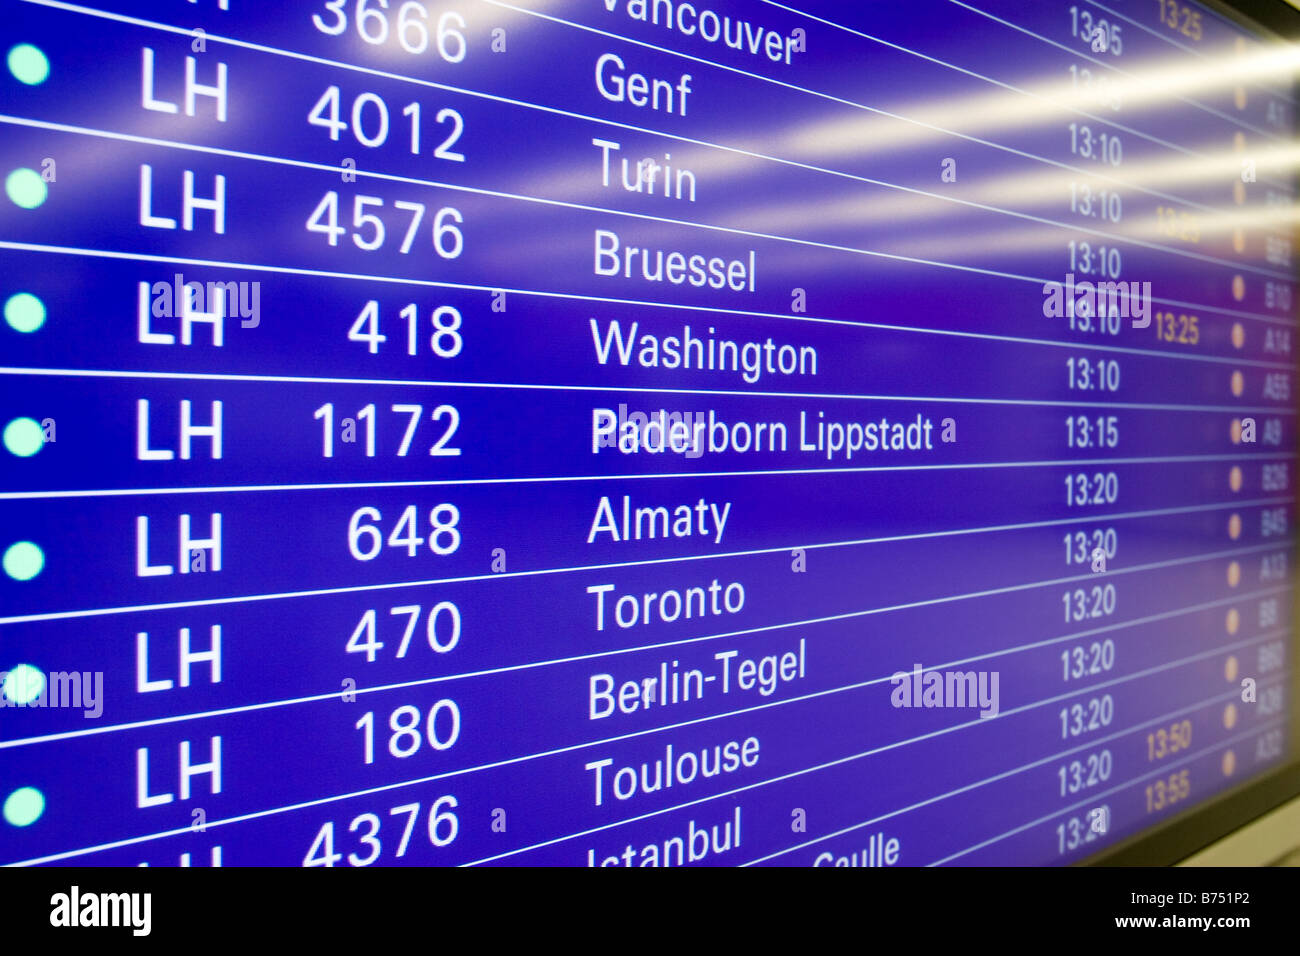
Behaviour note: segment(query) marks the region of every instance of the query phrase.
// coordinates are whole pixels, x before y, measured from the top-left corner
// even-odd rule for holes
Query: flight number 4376
[[[334,821],[327,821],[319,830],[303,861],[303,867],[321,866],[332,867],[346,860],[347,865],[355,867],[368,866],[380,860],[389,836],[385,833],[382,840],[383,820],[377,813],[363,813],[353,818],[346,831],[355,836],[356,850],[346,853],[336,851],[336,830]],[[458,818],[455,811],[459,804],[454,796],[446,795],[435,800],[428,810],[426,828],[429,844],[436,848],[449,846],[458,836]],[[394,859],[406,856],[422,807],[418,802],[389,809],[388,817],[396,820],[401,828],[400,836],[395,837],[396,845],[387,843]]]

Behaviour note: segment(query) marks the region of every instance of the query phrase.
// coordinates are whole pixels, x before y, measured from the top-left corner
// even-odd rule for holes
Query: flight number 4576
[[[373,211],[384,208],[384,199],[375,196],[355,195],[353,199],[351,237],[356,247],[365,251],[375,251],[384,247],[389,231],[383,219]],[[435,252],[444,259],[456,259],[463,253],[464,239],[458,225],[464,222],[461,212],[453,207],[443,207],[434,214],[432,225],[432,242]],[[337,191],[328,191],[305,222],[307,231],[324,234],[331,246],[337,246],[349,228],[339,223],[339,197]],[[393,208],[409,216],[399,248],[400,254],[409,254],[415,244],[417,235],[426,213],[426,206],[422,203],[399,200],[393,203]]]

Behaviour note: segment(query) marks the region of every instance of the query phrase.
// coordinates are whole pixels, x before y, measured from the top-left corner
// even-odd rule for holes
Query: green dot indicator
[[[27,705],[41,697],[46,687],[46,677],[44,673],[32,665],[20,663],[7,672],[0,687],[5,697],[14,704]]]
[[[6,194],[15,205],[25,209],[34,209],[42,205],[48,196],[47,185],[37,172],[29,168],[20,168],[13,171],[6,177],[5,184]]]
[[[22,83],[33,86],[43,83],[49,77],[50,67],[48,59],[40,49],[30,44],[23,43],[12,47],[7,56],[7,65],[12,75]]]
[[[29,457],[35,455],[44,446],[44,435],[40,424],[32,418],[22,417],[10,421],[3,431],[3,444],[8,451],[17,457]]]
[[[4,553],[2,561],[4,572],[15,580],[24,581],[30,580],[40,574],[44,564],[44,554],[37,545],[28,541],[13,543]]]
[[[20,292],[9,297],[4,304],[4,317],[9,326],[19,332],[28,333],[38,330],[46,321],[46,311],[44,303],[37,297],[27,292]]]
[[[12,792],[4,801],[3,810],[4,819],[13,826],[24,827],[36,822],[43,814],[45,807],[45,799],[40,791],[32,787],[22,787]]]

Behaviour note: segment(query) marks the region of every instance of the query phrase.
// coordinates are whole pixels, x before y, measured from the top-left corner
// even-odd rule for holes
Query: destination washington
[[[753,384],[765,375],[814,376],[818,375],[818,356],[816,348],[806,345],[777,344],[770,337],[763,341],[738,341],[714,338],[715,327],[709,326],[707,335],[696,335],[689,324],[682,326],[680,334],[660,335],[639,331],[640,323],[634,320],[626,327],[617,319],[609,321],[603,329],[595,318],[590,318],[590,326],[597,360],[602,366],[614,362],[625,367],[633,363],[644,368],[655,368],[730,372],[738,373],[745,382]]]

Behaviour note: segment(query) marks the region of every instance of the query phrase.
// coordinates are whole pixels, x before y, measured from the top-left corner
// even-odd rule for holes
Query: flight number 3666
[[[389,230],[383,218],[374,211],[384,208],[384,198],[373,196],[353,195],[351,237],[356,247],[365,251],[380,250],[388,240]],[[436,254],[445,259],[457,259],[464,250],[464,237],[457,225],[464,222],[461,212],[453,207],[443,207],[434,214],[432,221],[432,244]],[[306,231],[324,234],[331,246],[337,246],[349,227],[340,224],[339,197],[337,191],[329,191],[322,198],[306,221]],[[400,200],[392,204],[393,208],[406,217],[399,247],[400,254],[409,254],[414,246],[426,213],[426,206],[422,203]],[[399,216],[389,216],[390,222]],[[399,222],[397,232],[404,225]]]

